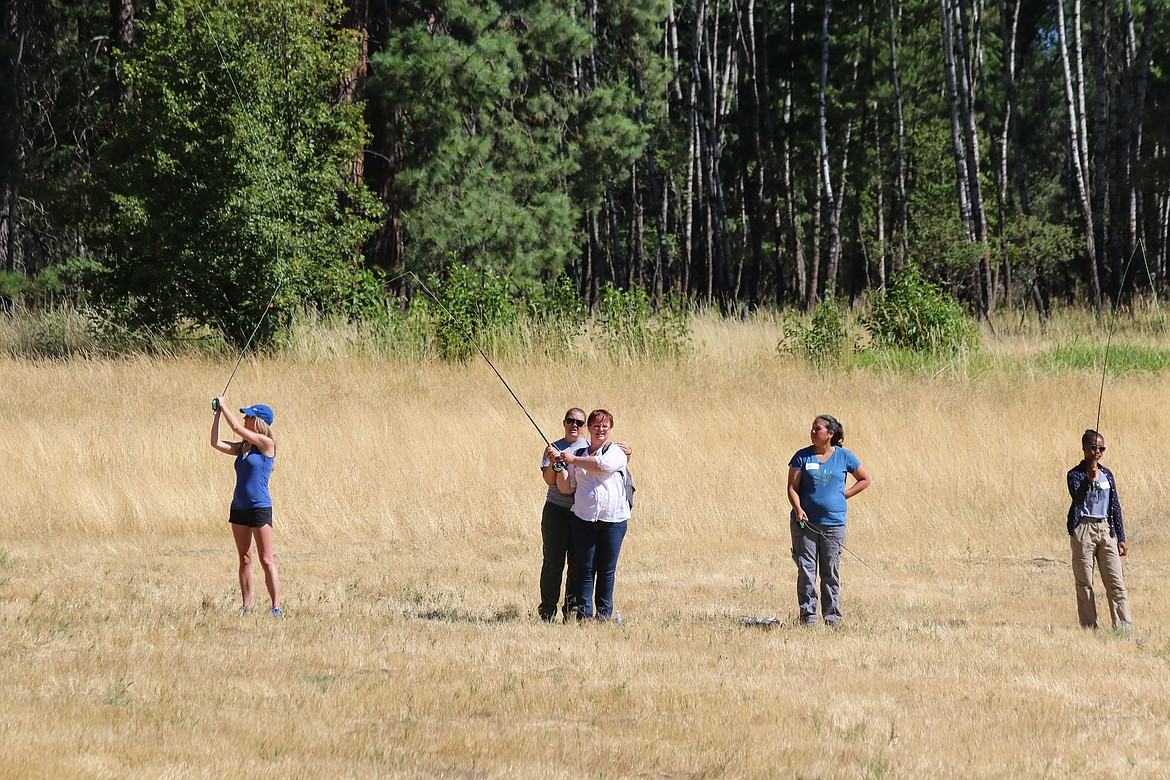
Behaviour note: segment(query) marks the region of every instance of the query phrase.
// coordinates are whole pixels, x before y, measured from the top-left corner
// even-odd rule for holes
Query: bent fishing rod
[[[463,338],[475,348],[510,394],[547,446],[552,446],[550,441],[544,433],[516,394],[492,362],[486,353],[475,339],[470,329],[462,325],[455,315],[423,281],[418,274],[408,270],[390,280],[388,284],[408,276],[413,277],[416,282],[445,314],[452,323],[463,332]]]

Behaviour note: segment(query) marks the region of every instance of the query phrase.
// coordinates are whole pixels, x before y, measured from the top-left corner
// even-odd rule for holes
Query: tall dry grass
[[[235,559],[226,520],[232,462],[208,447],[209,405],[231,365],[202,358],[42,361],[0,358],[0,776],[210,776],[611,777],[1165,776],[1170,770],[1170,692],[1164,459],[1166,375],[1140,372],[1108,379],[1102,418],[1132,544],[1126,568],[1137,629],[1129,636],[1079,630],[1068,559],[1064,473],[1079,457],[1078,435],[1095,421],[1100,375],[1094,371],[1029,369],[1025,357],[1066,336],[1004,333],[986,343],[982,364],[912,372],[859,369],[821,376],[775,351],[779,322],[763,316],[739,324],[699,318],[693,357],[680,363],[612,363],[588,349],[580,362],[503,360],[497,365],[548,435],[556,436],[566,406],[607,407],[617,417],[615,434],[632,442],[638,501],[617,574],[622,626],[551,627],[535,619],[540,558],[540,438],[486,365],[399,362],[332,349],[244,361],[229,400],[271,403],[277,413],[276,538],[287,619],[236,615]],[[847,544],[868,566],[845,556],[842,629],[797,629],[783,485],[787,461],[821,411],[836,414],[876,484],[851,503]],[[787,624],[769,632],[739,627],[737,616],[775,614]]]

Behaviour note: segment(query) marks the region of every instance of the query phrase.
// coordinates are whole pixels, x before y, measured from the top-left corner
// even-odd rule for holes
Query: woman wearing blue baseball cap
[[[254,538],[272,605],[270,614],[274,617],[284,616],[280,606],[280,581],[274,558],[272,531],[272,503],[269,491],[269,480],[273,466],[276,446],[271,431],[274,416],[271,407],[261,404],[239,409],[244,416],[241,424],[222,396],[216,399],[211,434],[211,446],[218,451],[234,456],[237,480],[230,511],[230,521],[239,557],[239,577],[242,594],[241,615],[252,607],[253,585],[251,562],[251,546]],[[221,440],[219,430],[222,415],[231,429],[242,441],[230,442]]]

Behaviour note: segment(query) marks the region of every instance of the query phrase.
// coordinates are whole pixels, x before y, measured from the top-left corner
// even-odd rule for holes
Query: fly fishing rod
[[[486,353],[475,339],[470,329],[462,325],[452,312],[422,280],[414,271],[407,271],[390,281],[395,281],[408,275],[414,278],[417,283],[446,315],[456,327],[464,331],[462,335],[478,352],[504,386],[536,430],[547,446],[552,446],[550,441],[533,418],[519,398],[492,362]]]
[[[227,391],[242,360],[270,310],[276,306],[274,302],[277,294],[283,285],[284,281],[283,276],[279,281],[268,302],[265,306],[252,332],[240,353],[226,384],[224,389],[220,396],[226,396]],[[219,410],[218,397],[213,399],[211,404],[213,412]]]

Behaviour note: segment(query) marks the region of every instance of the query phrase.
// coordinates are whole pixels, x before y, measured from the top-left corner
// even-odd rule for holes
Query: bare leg
[[[256,542],[258,556],[265,575],[266,586],[270,597],[273,608],[280,608],[280,580],[274,558],[273,537],[273,528],[269,525],[251,529]]]
[[[239,578],[242,596],[242,607],[251,608],[253,599],[253,583],[250,551],[252,536],[252,531],[251,527],[235,524],[231,524],[234,540],[237,548],[239,563]]]

